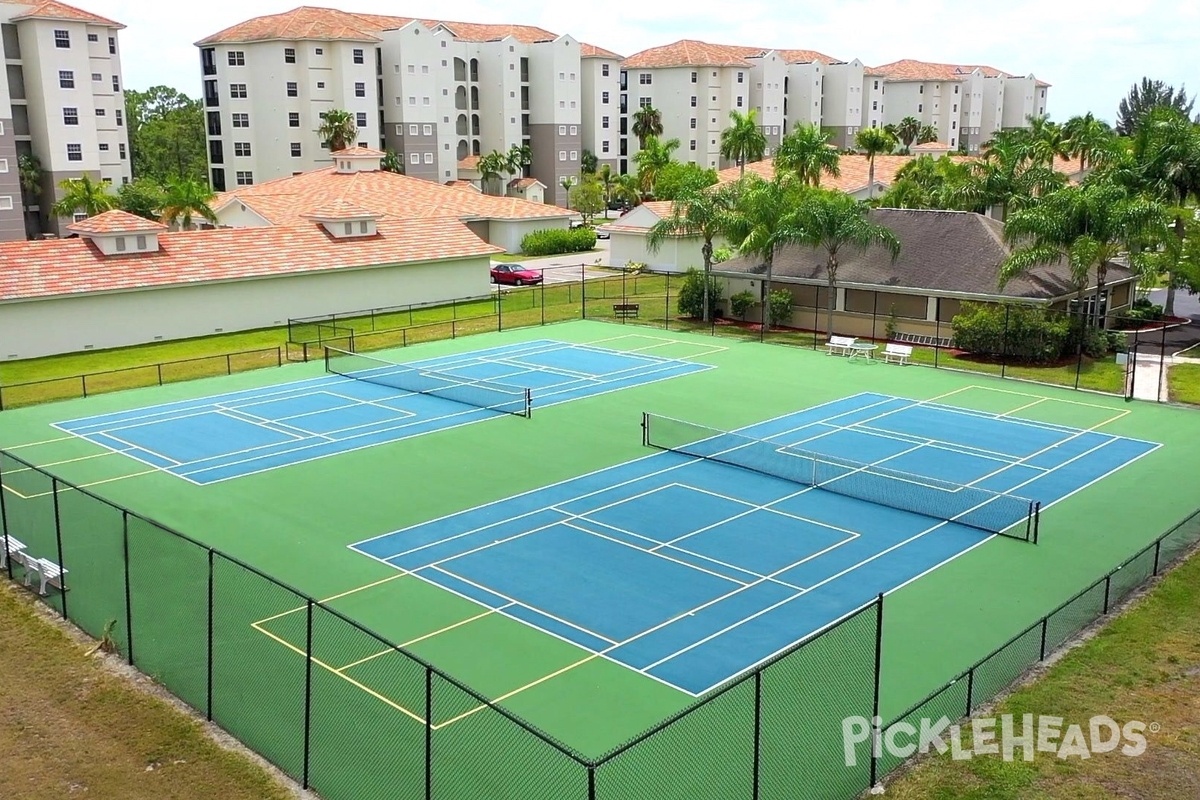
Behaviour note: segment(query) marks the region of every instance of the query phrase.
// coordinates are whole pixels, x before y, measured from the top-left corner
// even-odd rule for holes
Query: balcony
[[[215,49],[211,48],[206,48],[201,51],[202,67],[203,76],[213,76],[217,74],[217,69],[215,57]]]

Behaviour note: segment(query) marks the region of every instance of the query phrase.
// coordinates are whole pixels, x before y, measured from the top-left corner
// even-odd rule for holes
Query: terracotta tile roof
[[[810,63],[817,61],[827,64],[840,62],[841,60],[817,51],[809,50],[784,49],[778,51],[788,64]]]
[[[910,59],[905,59],[887,64],[875,68],[890,80],[897,81],[961,80],[964,76],[956,65],[926,62]]]
[[[382,158],[386,156],[386,152],[369,147],[355,146],[334,152],[332,155],[337,156],[371,158]]]
[[[282,39],[340,39],[362,41],[379,41],[378,33],[403,27],[415,21],[430,28],[443,27],[457,39],[475,42],[496,41],[510,36],[524,43],[548,41],[555,39],[557,35],[542,28],[522,25],[469,23],[384,15],[355,13],[326,8],[304,6],[283,13],[252,18],[203,39],[197,45]]]
[[[387,218],[406,219],[449,217],[460,219],[547,219],[571,216],[573,212],[566,209],[511,197],[502,197],[465,192],[434,182],[385,171],[364,171],[340,175],[333,166],[222,193],[212,206],[218,213],[231,202],[240,202],[273,225],[287,226],[309,224],[305,218],[312,210],[342,199]]]
[[[623,64],[624,68],[662,68],[692,66],[739,66],[748,68],[752,66],[746,59],[747,54],[761,52],[761,48],[750,48],[735,46],[710,44],[696,40],[681,40],[674,43],[641,51],[627,58]]]
[[[458,189],[466,189],[479,193],[482,191],[470,181],[456,180],[444,182],[445,186]]]
[[[459,170],[477,170],[480,159],[480,156],[468,156],[458,161],[457,166]]]
[[[529,177],[522,178],[515,178],[510,181],[508,186],[516,188],[527,188],[536,185],[546,186],[535,178]]]
[[[915,152],[940,151],[948,151],[952,149],[949,144],[941,142],[930,142],[926,143],[918,144],[913,145],[910,149]]]
[[[74,233],[87,234],[107,234],[166,231],[168,227],[162,223],[144,218],[121,210],[110,210],[67,226],[67,230]]]
[[[118,22],[55,0],[30,0],[26,3],[19,0],[0,0],[0,2],[31,6],[32,8],[13,17],[14,20],[31,19],[43,19],[81,21],[123,30],[126,26]]]
[[[374,217],[378,218],[378,214],[343,199],[336,199],[329,203],[317,207],[304,214],[305,219],[320,220],[359,219]]]
[[[673,213],[674,205],[674,201],[649,201],[641,204],[645,208],[660,218],[670,217]]]
[[[312,223],[292,228],[243,228],[164,233],[159,237],[160,251],[104,257],[93,244],[82,238],[0,243],[0,301],[222,281],[406,263],[436,261],[448,256],[486,256],[503,250],[485,243],[458,220],[438,218],[421,220],[391,220],[379,223],[377,236],[339,240],[327,235],[319,225]]]
[[[869,174],[869,163],[866,155],[842,155],[839,161],[840,177],[834,178],[823,176],[821,180],[821,187],[836,189],[849,193],[853,193],[867,187]],[[913,160],[917,156],[889,155],[880,155],[875,158],[875,181],[880,184],[889,185],[895,181],[896,174],[901,167]],[[774,164],[772,158],[746,164],[746,174],[752,173],[768,180],[774,177]],[[739,178],[739,167],[732,167],[718,172],[718,183],[725,183],[735,181]],[[974,160],[970,157],[951,155],[954,160]]]
[[[581,58],[601,58],[619,60],[623,60],[623,57],[609,50],[587,43],[581,43],[581,50],[580,52]]]

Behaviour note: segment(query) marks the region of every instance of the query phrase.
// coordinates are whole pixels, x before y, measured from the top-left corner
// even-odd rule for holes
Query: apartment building
[[[581,144],[583,149],[597,156],[598,166],[607,166],[614,172],[619,172],[620,164],[619,150],[621,138],[627,134],[628,120],[620,113],[621,75],[621,63],[623,59],[620,55],[593,45],[583,44],[581,48]]]
[[[5,59],[4,79],[0,83],[0,241],[18,240],[44,233],[61,235],[74,220],[53,218],[48,209],[62,197],[60,182],[88,175],[107,184],[121,185],[131,177],[118,37],[122,24],[54,0],[0,0],[0,37]],[[18,161],[25,154],[38,157],[42,171],[41,192],[22,197]]]
[[[598,150],[617,124],[616,99],[620,56],[532,26],[477,24],[355,13],[308,7],[249,20],[199,41],[206,110],[211,184],[218,192],[326,166],[332,159],[317,134],[324,113],[333,107],[351,112],[358,128],[357,144],[393,150],[402,159],[406,174],[443,183],[459,179],[459,162],[516,145],[530,147],[533,161],[527,171],[547,186],[546,202],[566,204],[562,178],[578,176],[582,149]],[[584,83],[596,99],[585,123]]]
[[[1031,76],[1019,77],[987,66],[938,64],[908,60],[871,68],[858,59],[846,61],[812,50],[768,49],[685,40],[635,53],[623,63],[622,111],[628,121],[621,130],[629,129],[638,106],[653,105],[661,113],[664,137],[680,139],[679,157],[707,167],[724,168],[731,165],[719,155],[720,132],[729,124],[729,111],[755,109],[771,153],[784,133],[797,125],[817,124],[827,131],[836,147],[851,148],[859,129],[897,123],[909,115],[938,131],[941,142],[973,153],[999,129],[1027,125],[1027,116],[1045,114],[1047,84]],[[619,145],[623,169],[637,151],[638,140],[630,134]]]

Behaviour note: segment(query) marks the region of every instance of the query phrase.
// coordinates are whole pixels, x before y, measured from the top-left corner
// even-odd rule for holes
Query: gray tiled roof
[[[849,249],[839,253],[838,283],[921,290],[936,294],[972,294],[1046,300],[1074,294],[1066,266],[1039,267],[1027,275],[1009,281],[1002,291],[998,285],[999,266],[1012,250],[1004,243],[1002,222],[974,213],[924,210],[872,209],[869,219],[890,229],[902,243],[898,259],[893,263],[887,250],[875,246],[867,250]],[[791,245],[782,249],[775,258],[774,276],[826,282],[825,251]],[[760,258],[749,256],[738,256],[716,267],[723,272],[764,273]],[[1126,280],[1134,274],[1127,266],[1111,263],[1105,280],[1110,283]]]

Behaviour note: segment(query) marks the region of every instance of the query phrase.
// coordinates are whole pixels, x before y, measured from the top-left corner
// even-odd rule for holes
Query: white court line
[[[164,455],[148,447],[131,442],[110,433],[99,434],[105,436],[125,445],[129,448],[125,452],[112,447],[114,452],[128,456],[130,450],[138,450],[153,455],[171,463],[174,466],[179,466],[182,462]],[[167,471],[170,468],[162,468]]]
[[[1042,403],[1047,402],[1050,398],[1040,398],[1036,400],[1006,412],[1000,413],[997,416],[998,419],[1008,417],[1019,412],[1038,405]]]
[[[321,435],[274,420],[269,419],[243,411],[218,405],[214,411],[217,415],[259,427],[277,434],[282,434],[290,437],[294,440],[300,440]],[[274,425],[291,430],[280,430],[270,426]]]
[[[932,439],[915,434],[904,433],[883,428],[875,428],[871,426],[861,426],[854,423],[844,426],[827,426],[850,432],[855,432],[878,438],[888,439],[911,443],[923,443],[927,448],[979,458],[986,460],[1012,463],[1012,459],[1019,458],[1019,455],[983,449],[957,443],[949,443],[942,440]]]
[[[1047,397],[1026,392],[979,385],[968,387],[986,391],[1035,398],[1042,398],[1058,402],[1105,410],[1110,412],[1117,411],[1121,417],[1131,413],[1129,410],[1116,409],[1108,406],[1071,399],[1055,397]],[[1042,384],[1060,390],[1068,390],[1068,387],[1051,384]],[[1120,396],[1115,396],[1115,400],[1121,401]]]
[[[85,489],[100,485],[106,484],[141,476],[152,474],[164,471],[159,469],[152,469],[124,475],[78,484],[78,488]],[[25,495],[5,485],[4,488],[21,498],[27,500],[50,496],[54,493],[52,491],[41,492],[29,495]],[[63,491],[69,491],[72,487],[67,487],[63,486]]]
[[[421,636],[400,643],[397,647],[405,649],[426,640],[489,616],[512,605],[508,604],[497,609],[489,609],[481,613]],[[388,654],[397,652],[396,647],[391,647],[338,668],[339,672],[348,670]]]
[[[745,586],[746,582],[680,560],[657,552],[653,549],[648,550],[631,543],[603,533],[585,528],[569,521],[562,524],[574,530],[606,540],[639,552],[648,554],[689,568],[725,581]]]

